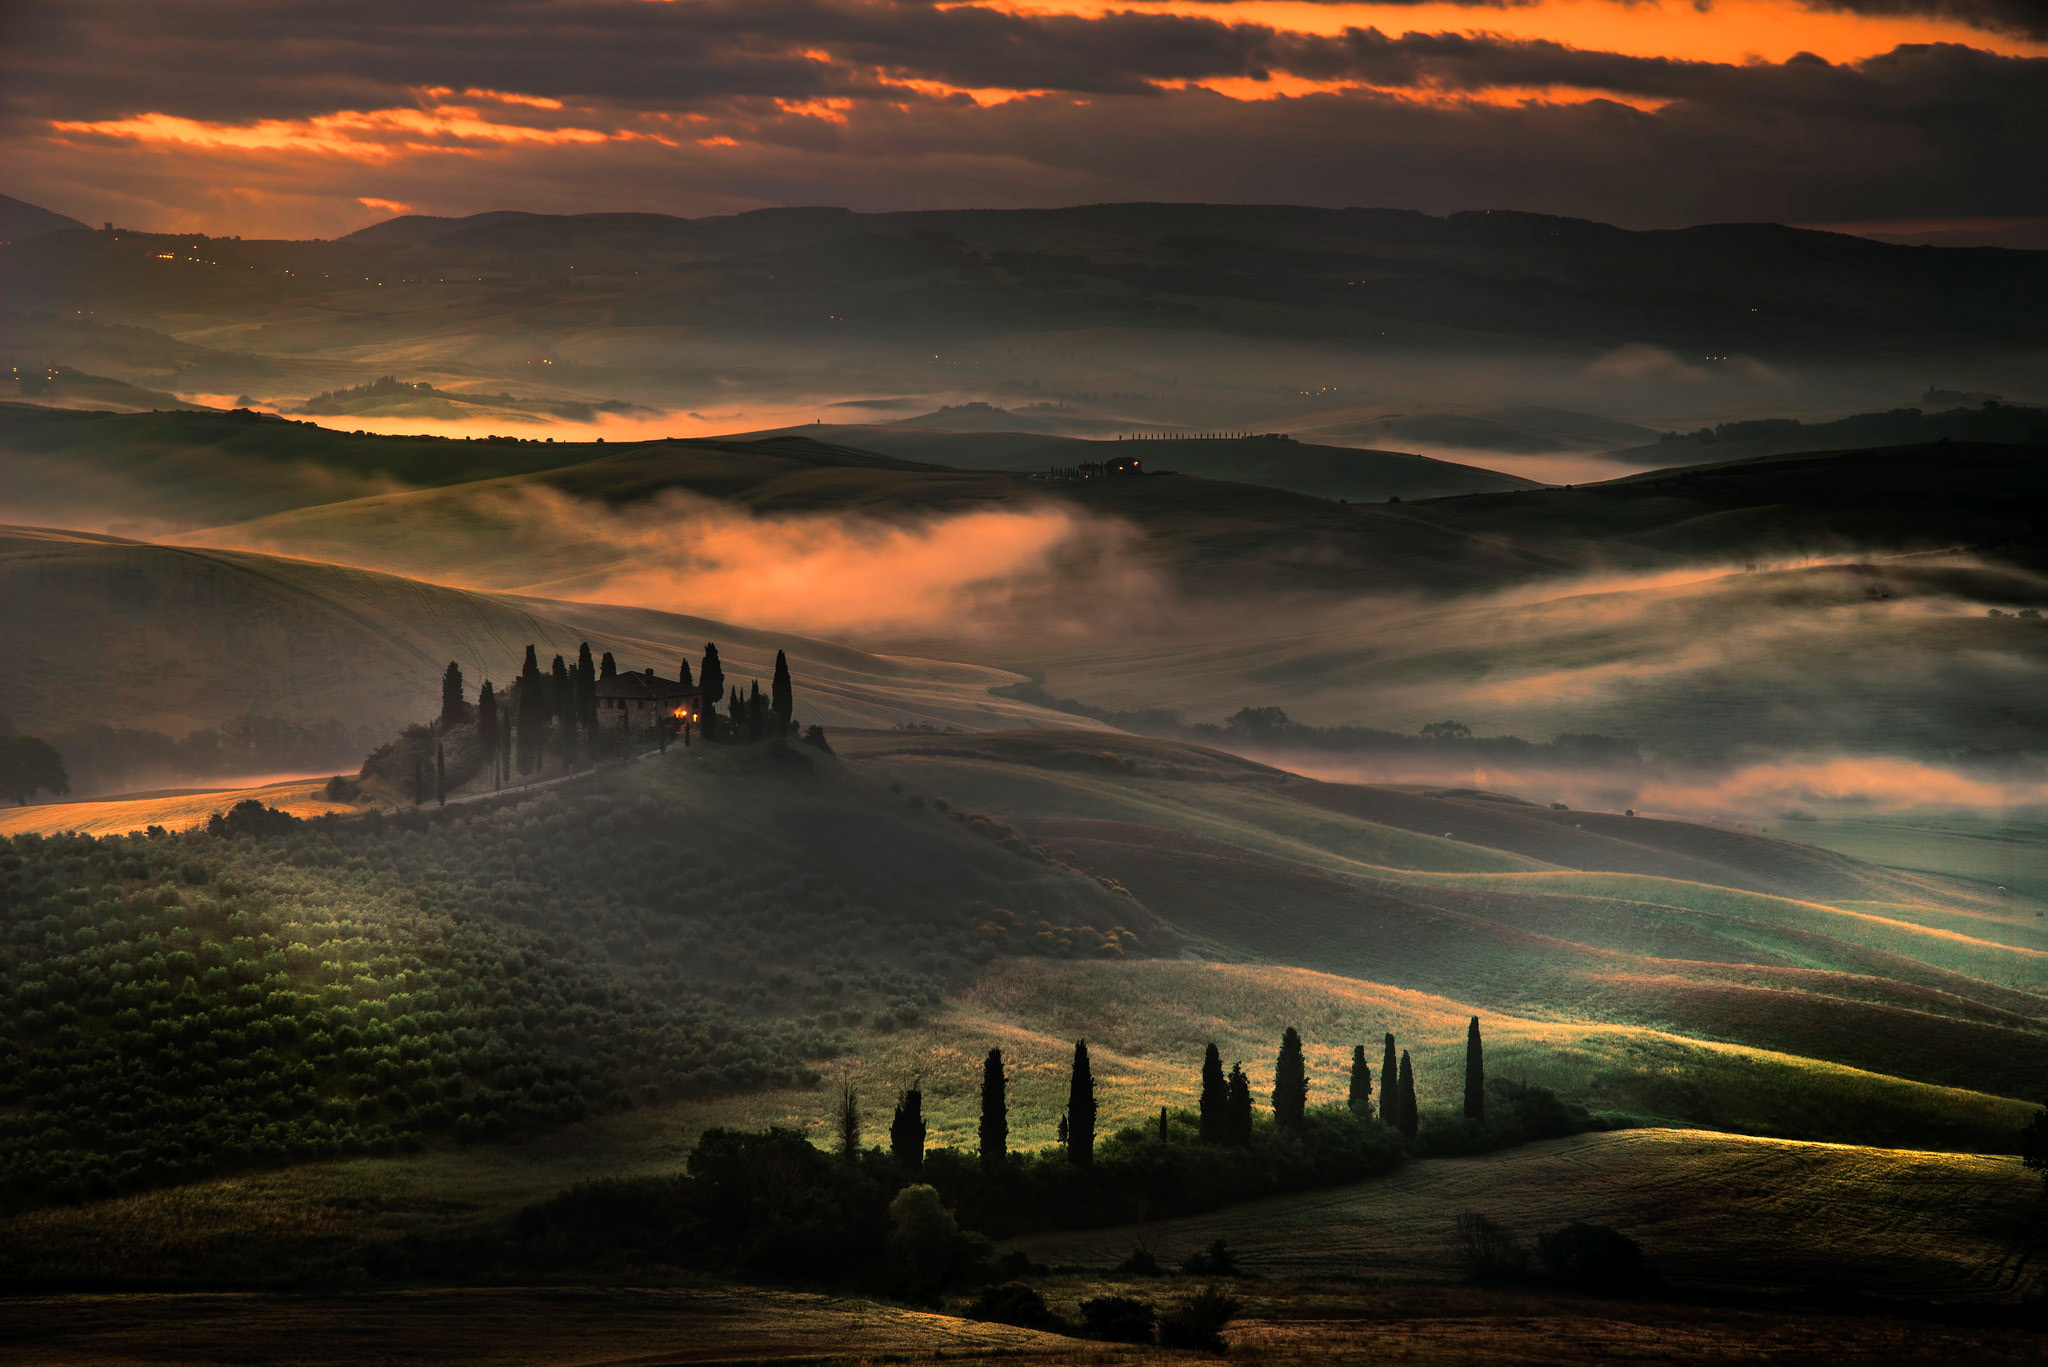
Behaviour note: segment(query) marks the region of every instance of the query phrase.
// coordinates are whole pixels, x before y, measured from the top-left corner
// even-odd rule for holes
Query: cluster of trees
[[[501,690],[486,679],[474,703],[469,702],[461,666],[452,660],[442,674],[440,710],[434,726],[423,731],[435,739],[431,763],[436,781],[428,785],[429,761],[423,751],[414,757],[413,801],[445,800],[449,756],[444,738],[468,731],[476,763],[457,766],[463,781],[488,764],[495,785],[545,772],[550,755],[564,768],[586,764],[608,753],[622,755],[635,741],[629,726],[630,709],[621,710],[616,728],[600,713],[599,686],[620,676],[611,651],[596,658],[586,641],[572,664],[558,653],[544,670],[531,643],[512,683]],[[653,712],[643,738],[665,749],[669,739],[756,740],[795,732],[793,688],[786,653],[778,651],[770,692],[764,696],[757,679],[745,693],[734,682],[728,698],[725,672],[715,643],[707,643],[694,680],[689,661],[682,661],[677,675],[679,706]],[[822,730],[813,726],[809,740],[825,749]]]
[[[37,737],[22,735],[0,735],[0,796],[11,797],[19,807],[39,791],[47,791],[54,797],[70,792],[70,779],[61,756],[49,743]]]

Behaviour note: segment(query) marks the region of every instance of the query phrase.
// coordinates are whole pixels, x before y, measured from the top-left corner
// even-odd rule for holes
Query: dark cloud
[[[1990,32],[2008,33],[2037,40],[2048,40],[2048,0],[1807,0],[1811,8],[1889,17],[1906,16],[1948,19]]]
[[[775,202],[842,202],[858,207],[1046,203],[1135,197],[1525,208],[1643,224],[1737,218],[1828,220],[2048,213],[2043,141],[2048,124],[2048,62],[1954,45],[1908,46],[1862,62],[1717,63],[1619,54],[1480,34],[1299,33],[1243,21],[1228,3],[1205,15],[1123,12],[1096,18],[937,7],[922,0],[433,0],[315,0],[271,7],[232,0],[84,0],[72,6],[9,7],[0,60],[0,135],[16,191],[54,184],[80,212],[117,194],[160,205],[235,192],[306,207],[307,222],[363,195],[438,209],[630,207],[701,213]],[[104,137],[51,147],[48,120],[103,121],[150,113],[235,125],[454,100],[471,88],[560,98],[568,109],[491,105],[493,121],[612,130],[672,116],[700,119],[670,141],[369,158],[358,173],[312,151],[298,163],[205,148],[153,155]],[[1237,101],[1178,83],[1285,77],[1380,88],[1274,101]],[[1058,92],[989,108],[896,84],[908,80],[959,88]],[[1611,93],[1610,100],[1490,103],[1453,97],[1560,88]],[[843,100],[829,119],[791,115],[782,105]],[[696,139],[716,134],[746,142],[744,150],[706,150]]]

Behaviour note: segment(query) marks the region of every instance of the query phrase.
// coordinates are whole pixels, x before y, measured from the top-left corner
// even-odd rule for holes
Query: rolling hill
[[[785,432],[917,461],[957,468],[1037,472],[1126,457],[1141,459],[1146,468],[1272,488],[1322,499],[1358,502],[1425,499],[1462,494],[1501,492],[1539,487],[1533,480],[1408,453],[1326,445],[1262,436],[1178,439],[1164,434],[1139,442],[1095,441],[1025,432],[948,430],[946,413],[891,425],[798,427]]]
[[[797,664],[803,718],[831,725],[913,722],[935,725],[1074,724],[1074,720],[990,695],[986,690],[1015,676],[973,666],[881,657],[826,643],[655,610],[489,596],[333,565],[247,553],[159,545],[85,533],[10,527],[0,532],[0,598],[12,605],[0,630],[6,655],[21,664],[0,685],[0,712],[30,732],[94,720],[178,732],[251,713],[399,727],[436,709],[441,670],[454,658],[475,681],[514,675],[527,645],[573,657],[580,642],[615,652],[627,668],[653,666],[666,675],[715,638],[735,679],[770,676],[775,651],[786,647]],[[88,634],[71,628],[87,616],[100,625]]]

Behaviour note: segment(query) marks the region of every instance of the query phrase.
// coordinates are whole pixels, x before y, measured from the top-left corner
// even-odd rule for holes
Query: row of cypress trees
[[[1413,1066],[1407,1050],[1397,1051],[1394,1033],[1385,1034],[1379,1107],[1373,1108],[1373,1077],[1363,1044],[1353,1047],[1346,1105],[1354,1113],[1413,1138],[1418,1128]],[[1253,1101],[1249,1076],[1239,1061],[1225,1074],[1216,1044],[1205,1048],[1198,1104],[1199,1142],[1215,1145],[1250,1146],[1253,1133]],[[1093,1162],[1098,1110],[1087,1044],[1083,1039],[1075,1044],[1066,1110],[1058,1124],[1057,1137],[1072,1164],[1085,1168]],[[1007,1081],[1001,1049],[992,1047],[984,1060],[978,1140],[981,1164],[986,1171],[998,1171],[1007,1160],[1009,1145]],[[1298,1133],[1305,1127],[1309,1082],[1300,1036],[1292,1026],[1283,1031],[1271,1096],[1274,1121],[1281,1130]],[[913,1173],[921,1168],[928,1127],[923,1117],[921,1082],[916,1082],[898,1098],[890,1129],[891,1152],[899,1164]],[[1463,1111],[1469,1122],[1485,1121],[1483,1044],[1476,1014],[1468,1025]],[[850,1158],[859,1152],[861,1126],[856,1093],[849,1081],[841,1086],[840,1148]],[[1159,1137],[1167,1140],[1167,1110],[1161,1107]]]

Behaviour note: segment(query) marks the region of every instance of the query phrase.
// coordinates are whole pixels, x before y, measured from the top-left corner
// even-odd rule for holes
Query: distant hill
[[[1612,450],[1605,454],[1617,461],[1664,466],[1715,464],[1773,455],[1948,441],[1994,442],[2048,445],[2048,409],[1992,401],[1930,413],[1916,407],[1862,414],[1825,422],[1807,423],[1795,418],[1729,422],[1684,433],[1671,433],[1654,442]]]
[[[0,194],[0,245],[22,242],[40,235],[68,229],[86,230],[88,225],[65,215]]]
[[[1537,481],[1408,453],[1321,445],[1273,436],[1150,439],[1135,441],[1093,440],[1024,431],[958,431],[942,425],[962,410],[950,409],[923,418],[879,426],[816,426],[786,430],[907,459],[956,468],[1037,472],[1128,456],[1138,458],[1146,469],[1263,486],[1322,499],[1379,502],[1539,488]]]
[[[1420,404],[1419,411],[1387,413],[1332,422],[1314,421],[1304,426],[1303,435],[1330,440],[1412,443],[1420,446],[1518,454],[1606,451],[1653,441],[1657,435],[1651,428],[1585,413],[1539,407],[1484,408],[1465,411]]]

